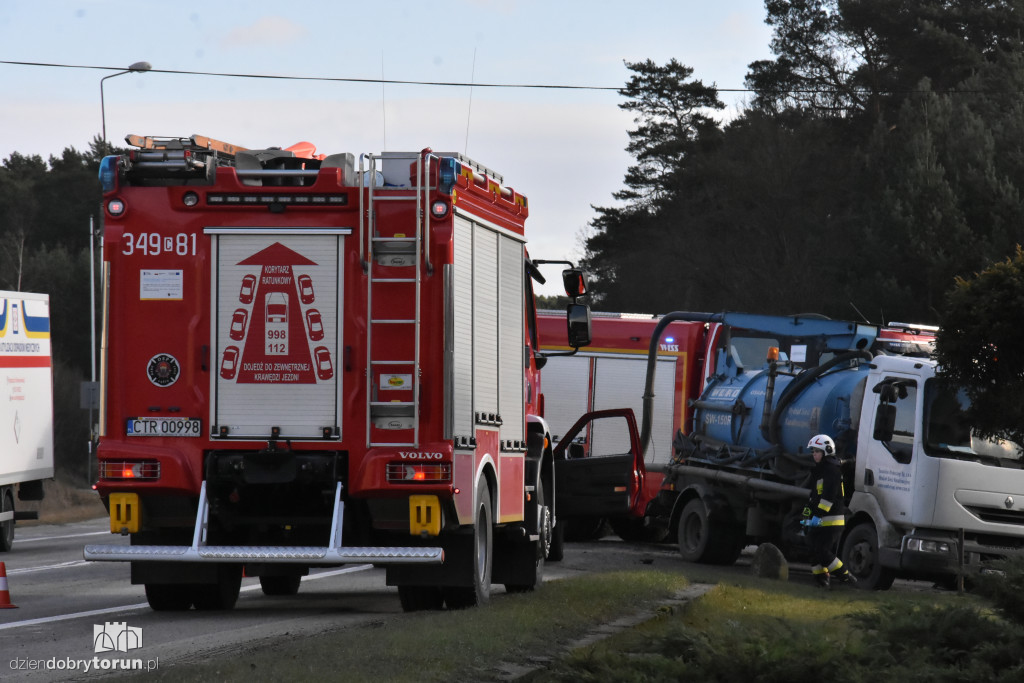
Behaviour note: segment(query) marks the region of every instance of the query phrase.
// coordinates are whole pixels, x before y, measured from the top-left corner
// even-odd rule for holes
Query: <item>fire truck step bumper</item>
[[[443,562],[443,550],[438,547],[351,547],[347,548],[301,547],[213,546],[192,547],[182,546],[163,546],[89,545],[84,548],[84,559],[91,561],[145,561],[218,563],[227,562],[295,563],[311,565],[332,565],[354,563],[395,564],[411,563],[424,564],[439,564]]]
[[[149,561],[203,563],[240,563],[249,562],[314,565],[332,565],[354,563],[395,564],[440,564],[444,562],[444,553],[441,547],[345,547],[342,542],[344,506],[342,499],[342,484],[338,481],[335,494],[333,520],[329,538],[331,543],[329,547],[307,546],[219,546],[206,544],[206,535],[209,524],[209,508],[205,480],[201,487],[192,546],[144,545],[87,545],[84,549],[84,559],[91,561]]]

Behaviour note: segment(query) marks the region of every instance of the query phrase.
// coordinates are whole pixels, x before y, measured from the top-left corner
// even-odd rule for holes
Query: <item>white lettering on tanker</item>
[[[715,387],[709,394],[707,398],[710,400],[723,401],[734,400],[740,396],[741,388],[725,387]]]
[[[241,384],[309,384],[332,379],[334,371],[330,351],[324,346],[316,346],[311,352],[309,344],[325,338],[321,313],[312,306],[316,300],[312,278],[307,274],[296,274],[293,269],[318,265],[278,241],[236,264],[260,268],[258,274],[250,273],[243,276],[239,285],[237,306],[231,314],[228,330],[229,344],[221,355],[220,377]]]

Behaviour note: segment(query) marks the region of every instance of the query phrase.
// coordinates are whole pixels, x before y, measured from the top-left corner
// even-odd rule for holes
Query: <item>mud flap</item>
[[[218,581],[218,565],[207,563],[151,562],[131,562],[131,584],[135,585],[146,584],[212,584]]]
[[[473,581],[472,571],[474,554],[474,538],[472,533],[461,534],[434,539],[432,543],[439,541],[444,553],[444,564],[429,565],[425,564],[419,565],[386,565],[386,585],[393,586],[401,585],[410,586],[463,586],[472,585]]]
[[[538,564],[537,559],[537,542],[529,540],[529,537],[514,539],[499,533],[495,540],[494,555],[492,566],[492,580],[494,584],[534,585],[537,581]]]

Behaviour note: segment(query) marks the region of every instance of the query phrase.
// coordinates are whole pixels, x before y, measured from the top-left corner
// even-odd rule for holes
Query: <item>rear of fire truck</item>
[[[406,610],[467,607],[487,602],[492,581],[518,591],[538,586],[553,537],[553,466],[547,426],[539,415],[537,346],[524,234],[526,198],[503,185],[500,176],[468,159],[426,151],[375,155],[316,155],[311,144],[253,151],[206,138],[129,138],[136,151],[104,159],[100,174],[104,195],[104,306],[98,491],[110,510],[111,532],[129,537],[130,543],[86,546],[86,560],[130,561],[132,583],[143,584],[153,609],[225,609],[235,605],[243,574],[259,578],[264,594],[294,594],[311,567],[363,562],[384,566]],[[572,306],[577,342],[586,342],[587,309]],[[570,268],[565,280],[582,294],[582,275]]]

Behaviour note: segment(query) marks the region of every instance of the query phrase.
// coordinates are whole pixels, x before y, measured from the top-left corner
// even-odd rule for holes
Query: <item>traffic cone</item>
[[[0,609],[7,608],[17,608],[17,606],[11,603],[6,573],[5,563],[0,560]]]

